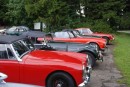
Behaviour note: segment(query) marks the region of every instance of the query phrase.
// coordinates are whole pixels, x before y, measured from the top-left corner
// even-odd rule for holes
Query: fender
[[[83,53],[88,52],[92,54],[93,56],[94,54],[94,57],[97,61],[98,57],[98,55],[95,55],[95,53],[89,50],[83,50],[78,52],[79,53]]]

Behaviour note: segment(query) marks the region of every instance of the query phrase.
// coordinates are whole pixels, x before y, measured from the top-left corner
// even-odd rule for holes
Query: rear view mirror
[[[7,77],[7,75],[0,72],[0,83],[5,83],[4,79],[8,78]]]

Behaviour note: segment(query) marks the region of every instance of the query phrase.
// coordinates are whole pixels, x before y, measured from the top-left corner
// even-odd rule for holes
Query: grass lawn
[[[128,87],[130,87],[130,33],[129,35],[127,34],[119,34],[115,35],[116,40],[115,41],[114,58],[115,62],[118,68],[121,72],[123,76],[123,78],[118,82],[124,83],[128,85]]]

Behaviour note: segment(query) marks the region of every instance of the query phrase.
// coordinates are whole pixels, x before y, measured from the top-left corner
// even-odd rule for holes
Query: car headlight
[[[97,44],[93,43],[89,43],[90,46],[96,49],[95,50],[97,53],[99,50],[99,46]]]
[[[99,50],[97,44],[95,46],[96,51],[98,52]]]

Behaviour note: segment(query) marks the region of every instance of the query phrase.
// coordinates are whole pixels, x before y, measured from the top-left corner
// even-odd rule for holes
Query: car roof
[[[0,35],[0,44],[10,44],[16,41],[23,39],[25,39],[25,36],[17,36],[5,35]]]
[[[6,32],[12,30],[19,29],[23,29],[28,31],[30,29],[28,27],[24,26],[13,26],[11,27],[10,27],[5,30]]]
[[[24,32],[22,35],[22,36],[31,37],[44,37],[46,34],[44,32],[38,31],[26,31],[28,32]]]

